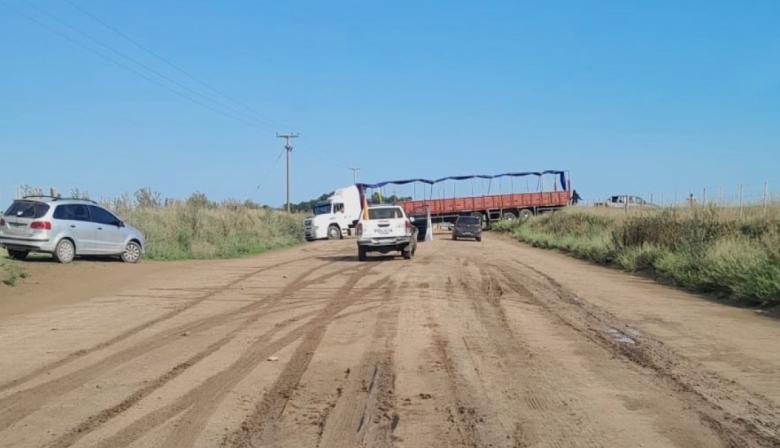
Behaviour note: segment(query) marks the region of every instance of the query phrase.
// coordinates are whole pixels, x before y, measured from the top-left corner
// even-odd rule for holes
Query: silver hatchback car
[[[10,257],[16,259],[23,259],[31,252],[51,253],[60,263],[70,263],[76,256],[89,255],[120,256],[123,261],[136,264],[143,256],[145,243],[143,234],[138,230],[126,224],[113,214],[93,201],[86,200],[39,196],[28,196],[23,199],[15,200],[0,218],[0,246],[6,248]]]

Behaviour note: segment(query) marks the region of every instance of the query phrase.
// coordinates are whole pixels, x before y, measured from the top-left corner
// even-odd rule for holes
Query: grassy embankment
[[[572,209],[562,212],[541,215],[524,222],[502,222],[495,227],[537,247],[560,249],[578,257],[602,264],[613,265],[632,272],[644,272],[661,281],[694,291],[712,293],[727,300],[748,305],[780,305],[780,208],[772,207],[766,213],[762,208],[747,209],[741,214],[735,209],[706,208],[662,209],[635,211],[627,214],[620,210],[594,209]]]
[[[196,193],[185,201],[166,200],[164,204],[156,203],[142,204],[122,198],[104,203],[128,223],[141,230],[146,238],[146,258],[156,260],[168,260],[222,258],[231,258],[259,254],[269,250],[296,245],[304,240],[302,223],[303,215],[283,213],[248,202],[226,201],[218,203],[210,201],[203,195]]]
[[[8,259],[4,250],[0,255],[0,284],[11,286],[15,286],[18,280],[26,278],[27,274],[20,265],[19,263]]]

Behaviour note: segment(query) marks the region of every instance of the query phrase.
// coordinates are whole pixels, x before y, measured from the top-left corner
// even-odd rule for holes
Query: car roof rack
[[[66,197],[46,195],[27,195],[21,199],[43,198],[47,198],[52,199],[52,202],[62,200],[72,200],[89,202],[97,205],[96,201],[89,199],[80,198]]]

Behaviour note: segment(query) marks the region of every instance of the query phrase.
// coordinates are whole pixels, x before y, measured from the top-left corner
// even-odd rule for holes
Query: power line
[[[130,72],[139,77],[191,102],[218,114],[240,121],[251,126],[255,126],[256,124],[241,117],[216,108],[185,93],[175,89],[155,78],[150,76],[131,66],[70,36],[63,32],[52,27],[33,16],[26,13],[20,9],[13,7],[3,0],[0,0],[0,3],[5,4],[8,8],[51,33],[84,50],[94,54]],[[105,45],[99,44],[101,47],[108,48]]]
[[[104,43],[87,33],[73,26],[51,13],[27,0],[22,0],[36,10],[45,15],[62,26],[82,36],[98,46],[144,69],[162,79],[178,87],[211,103],[212,108],[214,105],[227,110],[223,111],[231,115],[246,122],[250,122],[255,119],[251,117],[247,118],[243,112],[237,111],[229,105],[227,106],[216,100],[195,90],[140,61]]]
[[[221,97],[240,106],[250,114],[256,120],[264,122],[270,126],[275,125],[260,113],[247,104],[226,94],[220,90],[206,82],[200,79],[169,59],[142,44],[127,34],[74,2],[70,0],[64,0],[72,7],[101,25],[105,28],[113,32],[143,51],[166,64],[170,67],[212,92]]]

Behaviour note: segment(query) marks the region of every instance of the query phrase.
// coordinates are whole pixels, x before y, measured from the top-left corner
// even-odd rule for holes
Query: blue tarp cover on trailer
[[[503,177],[541,176],[550,174],[559,176],[562,189],[566,190],[566,179],[564,171],[554,170],[548,170],[536,172],[511,172],[494,175],[473,175],[451,176],[441,178],[433,180],[418,178],[419,179],[396,180],[386,181],[373,184],[360,183],[356,185],[361,189],[370,188],[380,188],[389,184],[401,185],[416,182],[424,183],[431,185],[448,180],[465,180],[474,178],[487,179],[491,179]]]

